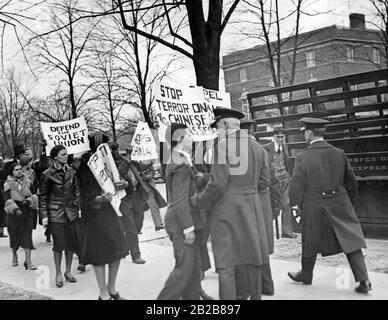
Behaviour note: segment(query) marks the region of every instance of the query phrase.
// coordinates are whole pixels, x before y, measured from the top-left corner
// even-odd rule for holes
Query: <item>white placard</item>
[[[132,148],[131,159],[137,161],[141,161],[158,159],[158,155],[155,140],[149,127],[146,122],[139,121],[132,140],[131,144]]]
[[[120,175],[119,173],[109,146],[107,143],[105,143],[100,145],[97,149],[97,153],[98,151],[100,156],[104,164],[104,166],[109,174],[113,182],[120,182],[121,180]],[[124,198],[126,195],[126,191],[124,190],[118,190],[117,193],[120,199]]]
[[[192,132],[194,141],[202,141],[214,139],[216,135],[215,131],[209,126],[214,119],[213,109],[219,107],[230,108],[231,105],[229,93],[205,89],[197,86],[192,87],[186,86],[173,86],[158,82],[154,88],[153,111],[157,114],[157,118],[159,125],[159,137],[160,141],[165,141],[165,133],[167,126],[171,123],[178,123],[185,124]]]
[[[64,145],[66,148],[69,155],[86,152],[90,150],[88,135],[88,130],[84,116],[78,118],[67,121],[52,123],[48,123],[40,122],[41,126],[44,137],[47,143],[46,150],[46,155],[49,156],[52,148],[56,145]]]
[[[101,188],[105,193],[109,193],[113,194],[113,198],[110,203],[118,216],[122,216],[122,213],[120,211],[120,207],[121,201],[113,182],[112,177],[111,165],[106,162],[107,158],[109,160],[107,153],[106,155],[108,149],[110,153],[109,146],[107,150],[105,144],[99,146],[97,150],[91,157],[88,162],[88,165],[94,176],[98,182]],[[114,161],[113,164],[115,166]]]

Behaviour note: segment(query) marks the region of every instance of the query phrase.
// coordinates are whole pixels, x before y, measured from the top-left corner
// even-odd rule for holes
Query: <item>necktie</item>
[[[281,147],[278,147],[277,153],[280,154],[281,152]]]

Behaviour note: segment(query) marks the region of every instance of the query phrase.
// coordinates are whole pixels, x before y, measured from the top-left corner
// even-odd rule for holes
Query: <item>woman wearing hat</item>
[[[62,145],[55,145],[50,152],[50,156],[53,161],[50,167],[43,173],[41,178],[39,199],[40,213],[44,227],[49,227],[53,237],[53,244],[54,259],[56,271],[56,287],[63,287],[63,280],[61,272],[62,252],[65,251],[66,266],[66,270],[64,274],[66,282],[78,282],[71,273],[72,260],[74,252],[79,250],[79,189],[75,171],[67,165],[68,157],[66,148]]]
[[[9,174],[4,185],[5,210],[7,214],[7,226],[10,239],[10,246],[12,249],[13,255],[12,266],[18,266],[18,260],[17,251],[21,246],[25,252],[25,259],[24,266],[26,270],[36,270],[36,268],[31,261],[31,251],[33,247],[32,237],[33,223],[32,209],[37,207],[37,196],[31,192],[31,183],[27,176],[23,174],[21,165],[17,163],[12,163],[9,167]]]

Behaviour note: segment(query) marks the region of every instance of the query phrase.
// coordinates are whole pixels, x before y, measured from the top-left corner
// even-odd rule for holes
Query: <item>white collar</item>
[[[181,149],[176,149],[175,151],[186,157],[187,160],[190,165],[191,166],[192,166],[192,162],[191,155],[187,152]]]
[[[319,141],[324,141],[324,139],[322,138],[318,138],[313,140],[309,143],[312,144]]]
[[[282,145],[280,145],[275,141],[274,140],[275,152],[277,152],[280,147],[281,152],[283,148],[282,149]]]

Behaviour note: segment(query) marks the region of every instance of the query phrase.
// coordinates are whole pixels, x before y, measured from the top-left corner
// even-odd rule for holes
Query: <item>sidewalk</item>
[[[272,273],[275,285],[275,296],[270,297],[262,296],[266,300],[305,300],[328,299],[342,300],[346,299],[375,300],[388,300],[388,273],[380,272],[369,272],[373,290],[367,295],[356,294],[353,290],[356,285],[349,268],[344,255],[340,255],[324,258],[330,265],[317,264],[315,268],[313,286],[305,286],[291,281],[287,275],[287,271],[298,271],[300,267],[300,238],[296,239],[285,239],[275,240],[275,253],[271,260]],[[64,288],[56,288],[54,280],[55,272],[52,250],[52,244],[45,241],[42,227],[38,226],[34,233],[34,243],[37,249],[32,252],[32,261],[36,266],[40,266],[41,271],[27,271],[23,269],[24,251],[18,250],[20,267],[11,267],[12,254],[9,245],[9,238],[0,238],[0,281],[19,288],[32,291],[59,300],[70,300],[97,299],[98,290],[92,266],[87,266],[87,272],[83,274],[76,274],[78,262],[75,257],[73,264],[73,273],[78,280],[76,284],[64,283]],[[149,210],[145,215],[143,234],[139,236],[142,257],[146,260],[146,264],[142,265],[133,264],[130,256],[123,260],[119,272],[117,284],[117,289],[123,297],[133,300],[155,300],[174,265],[173,249],[165,231],[155,232]],[[365,252],[368,260],[377,261],[381,263],[368,270],[376,270],[381,267],[385,260],[388,241],[368,240],[368,248]],[[207,293],[218,299],[218,276],[213,270],[209,270],[202,285]],[[49,289],[38,289],[42,278],[43,269],[50,270]],[[157,185],[158,189],[164,194],[164,185]],[[379,260],[379,255],[385,258]],[[341,290],[343,286],[347,288]]]
[[[371,272],[370,276],[373,286],[373,291],[368,295],[361,295],[354,292],[355,283],[350,272],[345,279],[349,281],[349,289],[336,289],[336,280],[341,286],[343,270],[332,267],[317,265],[314,274],[314,282],[312,286],[306,286],[290,281],[286,272],[299,270],[299,263],[277,260],[272,260],[271,263],[273,276],[275,284],[275,296],[262,298],[268,300],[286,300],[293,299],[300,300],[333,299],[339,300],[346,299],[359,300],[380,299],[388,299],[388,274]],[[98,291],[91,265],[87,267],[87,272],[83,274],[74,273],[78,281],[74,284],[66,283],[63,288],[56,288],[54,281],[54,268],[51,245],[46,243],[44,237],[40,236],[36,240],[35,244],[38,249],[33,252],[33,260],[36,265],[47,266],[52,273],[50,279],[50,288],[38,290],[36,283],[40,276],[37,272],[24,270],[23,266],[14,267],[10,265],[12,255],[8,247],[8,242],[2,238],[0,242],[0,280],[14,286],[33,291],[53,298],[57,300],[70,300],[97,299]],[[118,289],[123,297],[133,300],[152,300],[156,298],[173,266],[174,262],[172,247],[158,245],[147,243],[141,243],[142,257],[148,262],[143,265],[134,265],[129,257],[122,262],[118,278]],[[208,271],[202,285],[209,294],[218,300],[218,283],[217,274],[212,271]],[[20,252],[20,260],[23,261],[23,257]],[[38,230],[37,234],[41,234],[42,230]],[[77,265],[76,259],[73,270]]]

